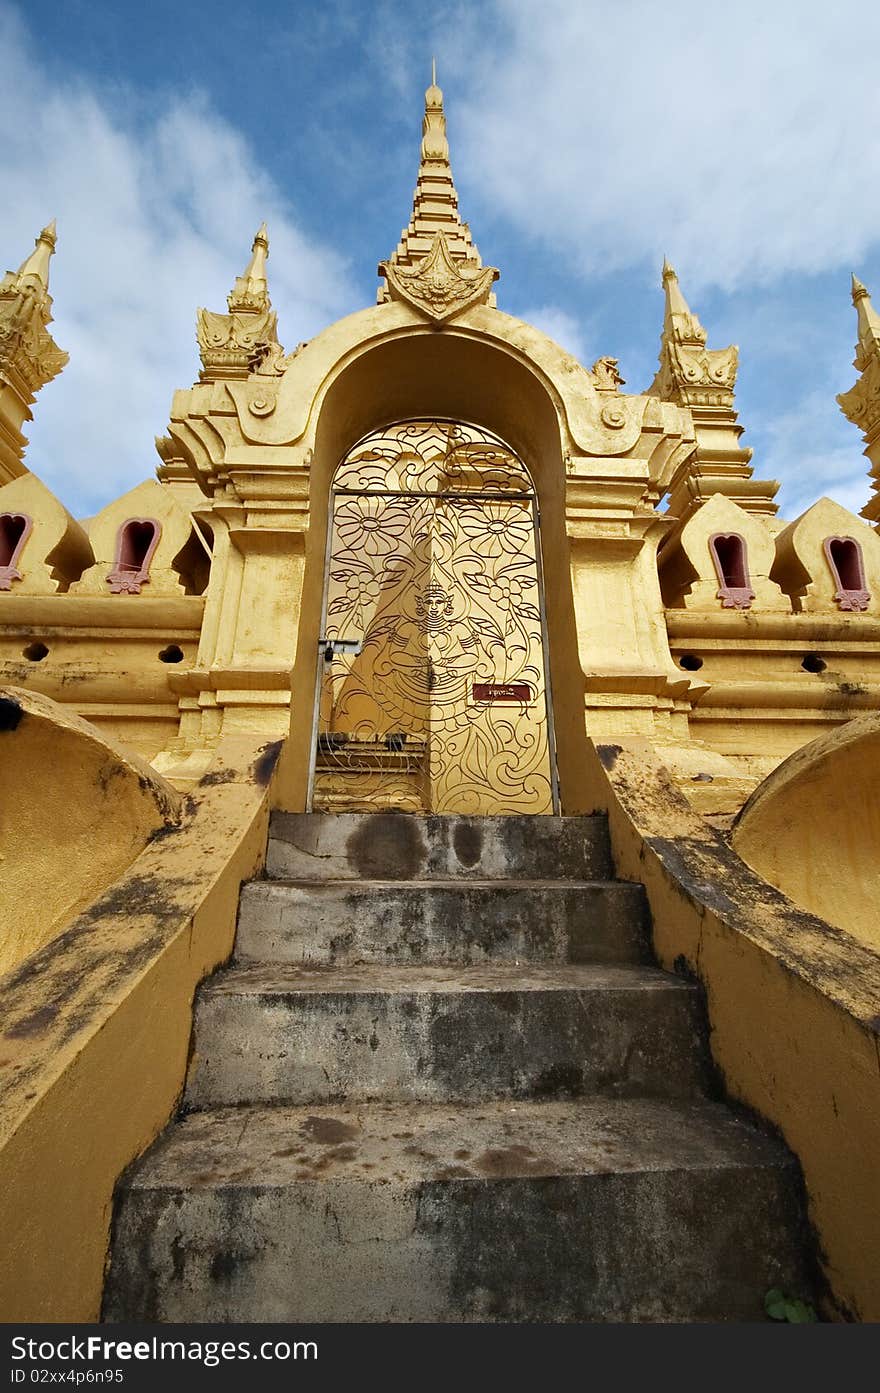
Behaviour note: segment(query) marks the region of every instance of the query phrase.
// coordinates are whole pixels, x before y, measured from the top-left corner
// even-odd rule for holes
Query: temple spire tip
[[[269,253],[269,243],[267,226],[264,220],[258,229],[253,239],[250,259],[243,275],[237,277],[233,289],[228,298],[229,311],[242,310],[261,310],[269,308],[268,285],[266,271],[266,263]]]
[[[25,259],[19,268],[17,275],[19,279],[29,278],[37,280],[47,292],[49,287],[49,272],[50,258],[54,253],[57,242],[57,221],[53,218],[40,232],[35,240],[34,250]]]

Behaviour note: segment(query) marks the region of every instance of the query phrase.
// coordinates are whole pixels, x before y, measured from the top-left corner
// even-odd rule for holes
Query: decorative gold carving
[[[260,418],[268,416],[275,410],[277,403],[277,398],[274,393],[264,392],[252,398],[248,404],[248,409],[250,413],[256,417]]]
[[[523,465],[509,449],[488,432],[457,423],[412,420],[372,434],[351,452],[335,477],[325,636],[329,643],[358,640],[359,653],[334,653],[323,663],[315,807],[426,807],[435,811],[483,813],[550,812],[553,806],[532,487]]]
[[[198,309],[197,333],[204,374],[212,377],[231,376],[248,376],[252,359],[277,340],[275,311],[268,309],[258,313],[241,313],[225,314]]]
[[[237,278],[228,298],[229,313],[216,313],[203,308],[197,312],[197,335],[202,365],[201,379],[244,378],[254,371],[273,376],[283,371],[283,349],[277,338],[277,318],[269,299],[265,267],[269,244],[264,223],[254,238],[251,259],[243,275]]]
[[[852,281],[852,300],[858,316],[858,340],[853,364],[861,376],[848,392],[836,396],[843,414],[862,431],[866,447],[864,453],[871,462],[872,495],[862,511],[862,516],[880,526],[880,316],[874,308],[867,288],[853,274]]]
[[[41,387],[57,376],[69,360],[69,355],[57,346],[47,327],[51,320],[52,298],[49,293],[49,260],[55,249],[57,239],[54,221],[40,232],[33,251],[16,272],[7,272],[0,284],[0,374],[20,386],[31,401]]]
[[[619,359],[605,356],[597,359],[590,370],[593,376],[597,392],[618,392],[620,387],[625,385],[625,381],[619,371]]]
[[[620,407],[607,404],[602,407],[600,414],[600,418],[603,424],[608,428],[614,430],[620,430],[626,425],[627,419],[625,411]]]
[[[467,261],[455,260],[450,253],[447,235],[438,230],[434,235],[429,254],[410,270],[395,265],[393,260],[379,264],[380,273],[385,275],[392,298],[404,301],[436,323],[444,323],[476,304],[488,302],[492,284],[500,275],[496,268],[477,266]]]
[[[675,470],[669,482],[669,514],[683,524],[708,499],[719,492],[748,511],[772,516],[778,509],[773,500],[779,483],[754,479],[750,463],[753,451],[738,444],[744,428],[739,425],[733,399],[739,353],[735,346],[713,351],[706,348],[707,333],[685,299],[673,268],[664,260],[662,280],[665,294],[665,312],[658,371],[646,395],[688,409],[694,424],[696,448]],[[672,533],[666,545],[674,545]]]
[[[680,289],[676,272],[666,261],[663,270],[663,283],[666,294],[666,309],[659,361],[660,366],[649,393],[671,401],[692,405],[732,406],[738,364],[738,348],[732,345],[720,350],[709,350],[706,346],[708,336],[699,319],[690,309]]]
[[[442,324],[476,303],[495,303],[490,287],[500,274],[496,268],[484,268],[467,224],[461,221],[450,162],[442,91],[433,80],[426,92],[420,164],[411,218],[392,257],[379,264],[379,274],[386,278],[387,286],[379,289],[379,303],[392,299],[406,302],[437,324]]]

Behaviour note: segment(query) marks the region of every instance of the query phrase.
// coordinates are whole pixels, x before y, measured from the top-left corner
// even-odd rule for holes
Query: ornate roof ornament
[[[844,415],[862,431],[866,447],[864,453],[872,463],[870,472],[874,493],[862,510],[862,516],[880,526],[880,314],[874,309],[867,287],[853,275],[852,280],[852,300],[857,312],[858,336],[853,364],[861,376],[848,392],[836,396]]]
[[[646,394],[688,409],[694,424],[695,450],[675,471],[669,485],[669,514],[678,519],[679,531],[690,516],[717,492],[747,511],[772,516],[778,509],[773,500],[779,483],[755,478],[751,466],[752,451],[738,444],[744,428],[738,423],[734,394],[739,352],[735,346],[713,351],[706,347],[708,334],[685,300],[674,268],[664,259],[662,281],[665,294],[665,310],[658,371]],[[671,532],[665,546],[676,546],[676,531]]]
[[[241,311],[264,311],[270,308],[266,270],[266,262],[269,252],[269,243],[266,223],[263,221],[253,240],[251,259],[243,275],[237,278],[232,291],[227,299],[230,312]]]
[[[421,159],[411,218],[393,255],[378,267],[387,284],[379,290],[379,300],[398,299],[406,302],[439,326],[477,303],[495,304],[490,288],[500,273],[494,268],[484,268],[467,224],[462,222],[458,210],[458,197],[451,170],[442,90],[436,85],[436,69],[432,69],[432,82],[425,94],[425,111],[422,129]]]
[[[499,273],[495,268],[484,268],[470,261],[453,259],[446,232],[436,231],[428,254],[411,269],[396,266],[394,261],[380,263],[380,273],[385,274],[391,298],[404,301],[436,323],[442,324],[476,304],[488,302],[492,285]]]
[[[673,267],[664,259],[662,278],[666,301],[658,371],[648,393],[679,404],[732,406],[738,363],[738,350],[736,346],[715,350],[706,349],[707,332],[686,302]]]
[[[251,258],[243,274],[236,279],[232,290],[227,298],[230,313],[217,313],[202,308],[197,311],[197,335],[202,365],[201,379],[246,378],[253,369],[269,357],[276,363],[283,351],[277,337],[277,318],[269,299],[266,270],[269,245],[266,226],[263,222],[253,241]]]
[[[56,225],[54,220],[39,233],[33,250],[16,272],[8,271],[0,283],[0,374],[15,376],[18,386],[25,388],[30,403],[41,387],[58,375],[69,360],[69,355],[56,344],[47,327],[51,320],[52,297],[49,293],[49,264],[57,242]]]
[[[68,354],[57,345],[47,327],[51,320],[52,297],[49,293],[49,264],[56,245],[56,228],[54,220],[38,234],[34,249],[17,270],[7,272],[0,283],[0,485],[27,473],[23,458],[26,440],[21,431],[22,424],[31,418],[31,407],[39,390],[59,374],[69,360]]]

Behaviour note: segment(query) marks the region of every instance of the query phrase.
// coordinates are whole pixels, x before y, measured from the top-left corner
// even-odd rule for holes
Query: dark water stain
[[[261,787],[266,787],[269,783],[273,774],[283,747],[283,740],[278,740],[265,745],[252,766],[252,775],[256,783]]]
[[[475,822],[458,821],[453,832],[453,847],[459,862],[467,868],[471,868],[479,862],[483,849],[483,832],[481,826]]]
[[[412,880],[421,871],[427,859],[428,851],[420,826],[416,819],[400,813],[366,815],[346,843],[346,853],[349,861],[363,878]]]
[[[603,744],[596,746],[597,753],[600,761],[604,768],[609,772],[613,770],[622,751],[622,746],[614,744]]]
[[[6,1038],[17,1038],[26,1037],[40,1033],[54,1021],[58,1014],[59,1006],[52,1004],[47,1004],[22,1019],[5,1031]]]
[[[344,1122],[338,1119],[313,1116],[304,1121],[301,1128],[313,1141],[323,1145],[334,1145],[351,1140],[359,1134],[357,1125]]]

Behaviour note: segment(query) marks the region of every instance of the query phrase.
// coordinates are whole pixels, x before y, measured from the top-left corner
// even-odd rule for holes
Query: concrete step
[[[236,948],[237,961],[319,964],[397,963],[476,964],[492,961],[550,961],[645,962],[650,960],[647,909],[642,885],[617,882],[455,880],[412,883],[373,881],[330,880],[307,882],[254,881],[242,887]]]
[[[399,813],[295,814],[276,812],[271,821],[266,868],[268,877],[295,880],[313,879],[396,880],[470,878],[478,879],[563,878],[586,880],[611,878],[612,872],[606,819],[600,815],[571,817],[541,816],[486,817],[438,816]]]
[[[262,1102],[328,1102],[336,1100],[441,1100],[588,1094],[682,1096],[700,1089],[705,1078],[700,997],[692,985],[654,968],[606,965],[494,965],[475,967],[385,967],[315,968],[247,966],[216,974],[200,991],[195,1017],[194,1045],[185,1100],[191,1109]]]
[[[729,1321],[763,1319],[763,1296],[772,1287],[810,1296],[800,1250],[795,1168],[787,1152],[719,1105],[639,1099],[442,1107],[394,1106],[228,1110],[193,1115],[167,1130],[119,1187],[104,1318],[111,1321],[210,1322]]]

